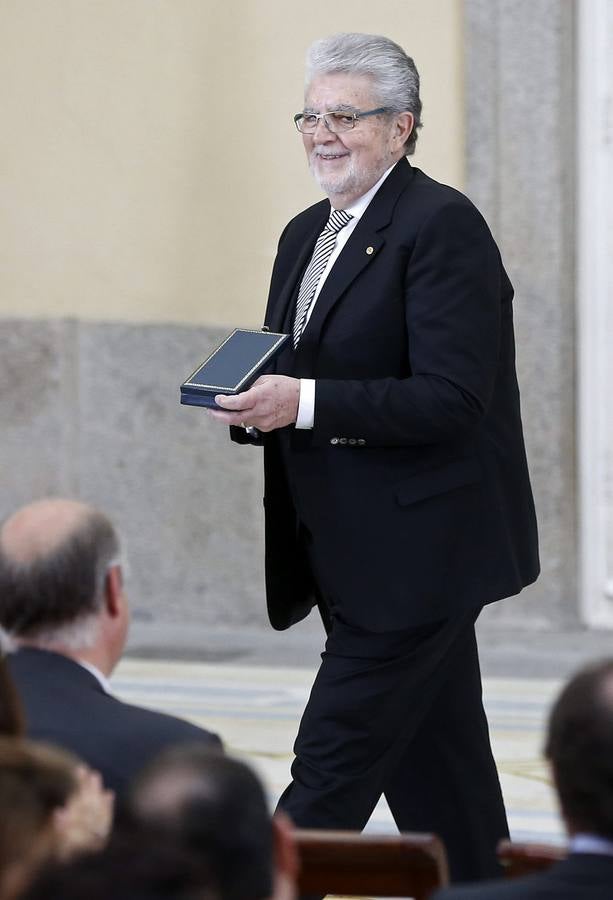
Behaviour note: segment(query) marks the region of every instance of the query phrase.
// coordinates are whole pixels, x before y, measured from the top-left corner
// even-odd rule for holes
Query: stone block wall
[[[19,505],[42,495],[77,496],[106,510],[120,529],[127,555],[130,591],[136,620],[180,623],[262,625],[266,622],[262,570],[262,481],[260,449],[230,444],[227,430],[208,419],[202,410],[179,405],[179,385],[221,337],[220,330],[172,325],[95,324],[70,321],[0,320],[0,419],[2,426],[0,454],[3,488],[0,497],[0,516],[4,516]]]
[[[574,6],[570,0],[465,0],[467,192],[483,212],[499,244],[515,293],[517,356],[525,434],[539,524],[542,572],[539,581],[513,602],[495,605],[487,610],[487,621],[562,627],[578,622],[576,455],[575,276],[575,115]]]

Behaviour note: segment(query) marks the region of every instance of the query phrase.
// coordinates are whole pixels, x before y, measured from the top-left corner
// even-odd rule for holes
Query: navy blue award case
[[[235,329],[207,358],[189,377],[180,387],[180,403],[188,405],[212,408],[218,408],[214,401],[214,396],[218,394],[232,395],[247,390],[279,351],[289,336],[264,330]]]

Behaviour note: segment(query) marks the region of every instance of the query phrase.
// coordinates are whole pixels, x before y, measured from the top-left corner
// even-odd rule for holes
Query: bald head
[[[21,508],[7,519],[0,530],[0,549],[8,560],[19,565],[28,565],[51,555],[78,530],[94,512],[92,508],[80,502],[61,498],[50,498],[37,501]]]
[[[17,638],[30,639],[53,636],[55,632],[71,629],[86,621],[91,622],[101,607],[105,576],[110,563],[118,557],[119,543],[111,522],[101,513],[88,505],[68,499],[52,498],[31,503],[12,514],[0,527],[0,626]]]

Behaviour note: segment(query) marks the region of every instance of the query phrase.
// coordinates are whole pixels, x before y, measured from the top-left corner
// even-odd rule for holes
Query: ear
[[[405,111],[397,115],[394,127],[394,131],[392,139],[397,149],[404,146],[413,131],[414,123],[414,117],[412,113]]]
[[[105,603],[108,614],[113,618],[118,616],[121,612],[123,604],[123,579],[121,567],[117,564],[109,568],[106,574],[104,587]]]
[[[299,858],[293,836],[293,825],[288,815],[281,810],[277,810],[272,818],[273,838],[273,851],[275,872],[285,876],[293,883],[297,877],[299,869]]]

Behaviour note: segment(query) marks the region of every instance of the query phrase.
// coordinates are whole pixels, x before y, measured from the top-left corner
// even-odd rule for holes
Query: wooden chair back
[[[414,900],[427,900],[436,889],[448,883],[448,869],[445,849],[439,838],[430,834],[376,835],[345,831],[305,830],[296,829],[294,833],[300,864],[298,894],[334,894],[377,897],[387,896],[416,898]]]
[[[10,674],[6,659],[2,654],[1,639],[0,635],[0,736],[22,737],[25,733],[25,719],[20,699]]]
[[[567,855],[566,847],[547,844],[531,843],[516,843],[509,840],[502,840],[498,845],[497,850],[498,858],[504,869],[506,878],[514,878],[534,874],[547,869],[556,862],[562,859]]]

